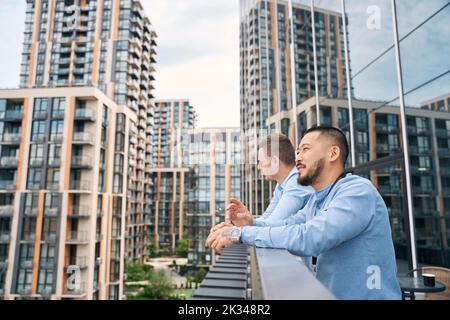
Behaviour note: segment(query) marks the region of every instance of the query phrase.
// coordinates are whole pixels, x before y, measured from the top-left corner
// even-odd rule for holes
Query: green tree
[[[207,272],[204,268],[200,268],[194,275],[193,277],[193,281],[197,283],[201,283],[206,275],[207,273]]]
[[[172,289],[172,284],[167,276],[164,271],[153,271],[149,280],[149,284],[145,286],[142,292],[138,296],[139,299],[151,299],[166,300],[171,297]]]
[[[152,239],[150,239],[148,243],[148,248],[149,256],[152,257],[156,257],[157,255],[157,248],[154,240]]]
[[[151,276],[152,271],[153,267],[151,266],[146,265],[138,263],[128,263],[126,265],[127,281],[143,281],[148,280]]]
[[[183,258],[187,258],[188,254],[188,247],[187,232],[185,232],[178,242],[176,248],[176,255]]]

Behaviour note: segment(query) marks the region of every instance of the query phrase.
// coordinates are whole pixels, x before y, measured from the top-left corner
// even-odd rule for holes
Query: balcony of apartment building
[[[75,144],[81,144],[94,145],[94,136],[91,132],[87,131],[78,131],[73,133],[72,143]]]
[[[89,179],[82,179],[72,178],[74,179],[70,179],[70,182],[69,187],[70,191],[75,191],[84,192],[88,193],[91,192],[92,186],[92,181]]]
[[[93,167],[93,160],[91,156],[83,155],[72,155],[71,160],[71,166],[72,168],[85,169],[92,169]]]
[[[9,144],[16,145],[20,144],[21,139],[20,132],[19,130],[16,130],[12,131],[6,131],[2,134],[0,134],[0,143],[5,144]]]
[[[70,231],[66,239],[66,244],[81,245],[85,245],[89,243],[88,235],[87,231]]]
[[[0,121],[9,122],[22,122],[23,112],[22,108],[19,109],[15,109],[9,110],[8,109],[4,112],[0,112]]]
[[[46,183],[46,188],[47,190],[58,191],[60,188],[60,181],[58,180],[47,180]],[[33,189],[40,188],[35,186],[37,185],[35,184],[33,184]]]
[[[8,230],[0,230],[0,244],[7,244],[9,243],[11,238],[10,231]]]
[[[433,187],[427,184],[413,184],[415,183],[413,181],[412,190],[413,194],[418,195],[435,195],[436,193],[436,189]],[[414,181],[414,179],[412,180]]]
[[[376,151],[379,153],[395,153],[400,151],[400,149],[399,145],[395,144],[383,143],[377,143],[376,147]]]
[[[57,237],[56,233],[48,232],[43,232],[41,236],[41,241],[47,243],[55,244],[57,239]]]
[[[65,282],[63,290],[62,298],[73,299],[82,299],[86,297],[87,290],[87,286],[86,282],[74,283],[70,285],[66,282]]]
[[[386,123],[381,122],[377,122],[376,125],[376,130],[377,134],[379,133],[383,134],[394,133],[399,133],[400,131],[400,130],[397,125],[394,125]]]
[[[95,122],[96,120],[96,115],[94,110],[90,108],[76,108],[75,110],[74,119],[78,121],[86,121]]]
[[[57,217],[59,212],[59,208],[56,207],[46,206],[44,208],[44,216],[47,217],[52,218]]]
[[[10,204],[4,204],[0,205],[0,218],[9,218],[13,216],[14,212],[14,207],[12,203],[8,203]]]
[[[71,218],[85,219],[91,217],[91,207],[87,205],[74,205],[69,208],[69,212],[68,216]]]
[[[420,146],[416,144],[410,143],[409,147],[409,151],[410,155],[431,155],[432,153],[432,148],[429,146]]]
[[[18,156],[16,155],[6,154],[2,154],[4,155],[0,155],[0,166],[3,168],[7,168],[11,169],[13,168],[17,168],[18,164]]]
[[[26,206],[24,209],[24,216],[29,217],[37,217],[39,211],[37,207]]]
[[[224,254],[219,256],[193,296],[193,300],[202,299],[224,299],[247,300],[281,300],[285,299],[308,300],[336,299],[315,277],[304,264],[301,258],[292,255],[285,250],[260,248],[248,248],[243,245],[237,245],[225,249]]]
[[[10,190],[12,191],[16,189],[16,185],[15,172],[17,170],[13,170],[9,169],[11,170],[0,170],[0,190]]]
[[[8,256],[6,255],[0,255],[0,272],[6,270],[8,266]]]
[[[436,127],[435,129],[435,133],[436,137],[441,138],[450,138],[450,129],[447,128],[443,126],[441,127]]]

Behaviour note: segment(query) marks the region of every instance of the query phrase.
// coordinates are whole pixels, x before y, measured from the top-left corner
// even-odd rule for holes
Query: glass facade
[[[449,267],[448,186],[450,182],[448,175],[449,150],[448,135],[450,80],[448,72],[449,63],[444,53],[450,49],[445,30],[449,9],[447,1],[435,1],[427,7],[419,1],[394,1],[397,12],[393,21],[391,1],[377,0],[365,5],[355,0],[345,0],[345,13],[340,1],[324,0],[312,1],[315,25],[312,24],[311,2],[304,0],[289,1],[275,0],[243,1],[241,5],[241,126],[243,130],[258,130],[266,128],[286,134],[298,143],[304,130],[318,124],[339,126],[344,132],[354,149],[354,163],[360,174],[371,179],[384,198],[390,213],[392,230],[400,271],[411,268],[414,254],[408,226],[414,226],[416,260],[419,265],[427,264]],[[243,173],[246,180],[242,190],[242,198],[256,207],[265,200],[251,180],[256,178],[247,158]],[[284,95],[277,90],[285,90],[284,70],[289,54],[295,58],[291,67],[290,78],[295,85],[289,86],[289,77],[287,88],[295,88],[296,95],[288,95],[297,106],[294,112],[284,112]],[[348,61],[350,96],[347,88],[343,13],[345,14],[349,57]],[[267,117],[253,105],[264,106],[260,101],[262,95],[275,107]],[[405,179],[405,166],[400,154],[405,150],[405,141],[408,141],[408,159],[410,166],[410,179]],[[406,106],[406,117],[403,122],[400,112],[400,105]],[[394,35],[397,26],[399,47],[397,55]],[[411,181],[411,196],[407,197],[407,180]],[[408,203],[411,203],[413,222],[408,215]],[[277,89],[264,94],[259,93],[265,88]],[[284,37],[294,40],[282,45]],[[401,64],[401,74],[397,70],[398,60]],[[256,122],[252,119],[255,114],[261,117]],[[346,166],[353,165],[350,156]],[[402,133],[402,127],[406,128],[406,137]],[[401,75],[402,87],[397,84]],[[400,160],[393,162],[396,154]],[[380,168],[376,163],[386,163]],[[288,52],[289,43],[294,47]],[[317,109],[321,114],[317,120]],[[273,58],[267,59],[262,54]]]

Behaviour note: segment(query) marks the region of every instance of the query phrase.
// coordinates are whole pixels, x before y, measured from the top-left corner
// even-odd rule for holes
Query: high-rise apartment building
[[[132,121],[136,121],[136,115],[124,106],[118,106],[98,89],[82,87],[76,88],[29,89],[5,90],[0,91],[0,249],[0,292],[5,299],[26,298],[79,299],[117,299],[121,298],[125,254],[126,192],[125,185],[117,184],[115,176],[126,177],[127,167],[125,162],[115,163],[116,157],[127,158],[125,144]]]
[[[409,149],[409,157],[411,168],[412,196],[418,263],[450,267],[450,150],[450,112],[408,107],[406,109]],[[399,107],[380,102],[353,100],[356,166],[363,166],[371,161],[398,154],[402,149],[400,111]],[[399,156],[398,161],[380,165],[362,174],[371,180],[383,197],[389,211],[394,243],[397,259],[408,260],[408,243],[406,193],[403,166],[403,158]],[[322,124],[341,128],[349,139],[349,117],[346,99],[331,99],[321,96],[320,117]],[[300,132],[316,125],[316,109],[314,97],[297,106],[296,111]]]
[[[426,109],[438,111],[445,111],[450,112],[450,92],[449,94],[443,95],[421,103],[421,108]]]
[[[241,149],[241,135],[238,128],[202,128],[188,131],[183,140],[183,161],[190,170],[185,181],[185,188],[184,205],[187,218],[186,226],[188,241],[188,264],[196,266],[209,266],[214,260],[214,254],[212,250],[205,247],[205,242],[213,225],[224,221],[225,215],[225,208],[231,198],[239,198],[241,178],[240,173]]]
[[[256,167],[257,142],[261,136],[269,132],[280,132],[290,137],[294,145],[299,134],[295,117],[292,117],[294,107],[316,94],[314,63],[313,30],[315,35],[318,82],[317,87],[320,96],[343,98],[347,96],[347,91],[345,79],[344,48],[342,17],[340,13],[318,8],[315,9],[315,29],[312,28],[310,7],[292,1],[278,0],[241,0],[240,45],[241,130],[245,136],[245,164],[242,169],[242,198],[252,212],[259,214],[263,212],[270,199],[272,187],[259,176]]]
[[[21,89],[0,91],[0,150],[2,165],[0,169],[0,216],[2,234],[0,244],[0,293],[8,299],[21,298],[121,299],[123,290],[122,285],[125,259],[142,262],[148,252],[147,245],[150,231],[152,146],[154,123],[153,90],[156,36],[140,2],[135,0],[28,0],[20,81]]]
[[[159,100],[155,102],[155,133],[153,136],[154,151],[152,155],[152,162],[154,165],[151,170],[153,174],[154,187],[153,192],[151,222],[150,235],[153,243],[156,250],[163,254],[174,254],[177,242],[183,235],[185,228],[185,208],[184,204],[185,194],[185,181],[187,177],[189,169],[182,161],[181,154],[181,135],[185,133],[187,129],[195,128],[196,122],[196,113],[193,106],[191,106],[188,100],[179,99],[181,100]]]

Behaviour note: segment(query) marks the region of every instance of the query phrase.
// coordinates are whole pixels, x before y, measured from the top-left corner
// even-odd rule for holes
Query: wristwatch
[[[238,243],[242,242],[240,240],[241,236],[242,228],[238,227],[232,227],[230,233],[230,240],[234,243]]]

